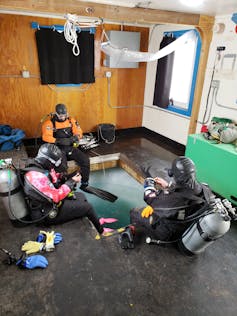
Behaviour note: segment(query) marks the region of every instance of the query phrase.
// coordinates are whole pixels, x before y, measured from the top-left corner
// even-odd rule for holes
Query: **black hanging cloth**
[[[95,82],[94,71],[94,34],[92,34],[88,31],[77,32],[78,37],[77,41],[79,46],[80,52],[79,56],[75,56],[72,51],[73,45],[65,40],[64,34],[52,29],[41,29],[36,31],[36,40],[37,44],[41,78],[41,84],[70,84],[91,83]]]
[[[153,104],[158,106],[164,108],[168,107],[169,103],[169,99],[171,83],[173,65],[174,57],[174,52],[168,55],[163,57],[158,60],[157,67],[156,78]],[[171,43],[177,38],[169,36],[164,36],[162,40],[160,45],[160,49],[161,49]]]

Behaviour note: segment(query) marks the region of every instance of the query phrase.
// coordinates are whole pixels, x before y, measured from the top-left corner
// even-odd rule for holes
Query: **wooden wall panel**
[[[54,85],[41,85],[39,77],[39,69],[37,52],[35,38],[35,30],[32,29],[30,23],[36,20],[40,25],[64,24],[64,20],[34,17],[0,14],[0,31],[1,37],[0,48],[1,52],[0,57],[0,95],[1,101],[0,120],[0,124],[8,124],[16,128],[21,128],[26,132],[27,138],[38,137],[41,135],[40,128],[40,121],[47,114],[54,111],[55,104],[60,103],[65,103],[68,107],[70,115],[75,116],[78,120],[84,132],[88,132],[95,131],[98,124],[105,122],[115,124],[117,128],[141,127],[143,107],[135,107],[143,104],[146,70],[146,63],[140,63],[139,69],[110,69],[102,66],[103,56],[99,48],[102,30],[98,27],[95,37],[95,72],[96,80],[94,84],[87,85],[85,84],[78,88],[58,88]],[[132,26],[127,26],[122,28],[125,31],[137,31],[141,32],[141,51],[147,51],[149,29]],[[104,74],[107,70],[112,72],[110,98],[111,96],[111,106],[108,105],[108,88],[107,79]],[[21,70],[29,70],[32,77],[28,79],[21,78]],[[104,25],[105,29],[116,30],[120,30],[120,25]]]

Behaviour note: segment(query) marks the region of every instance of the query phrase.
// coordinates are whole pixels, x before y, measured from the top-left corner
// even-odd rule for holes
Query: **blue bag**
[[[22,140],[25,136],[25,134],[23,130],[19,129],[13,129],[8,125],[0,125],[0,151],[7,151],[12,150],[20,146],[22,142]]]
[[[11,135],[12,129],[10,125],[0,125],[0,135],[7,135],[5,136]]]

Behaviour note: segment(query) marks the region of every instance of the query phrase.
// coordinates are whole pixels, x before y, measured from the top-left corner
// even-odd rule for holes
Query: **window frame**
[[[197,37],[197,43],[195,57],[194,62],[192,79],[189,98],[188,105],[187,109],[184,109],[171,103],[168,104],[167,108],[164,109],[167,110],[171,112],[173,112],[186,116],[190,117],[191,115],[194,97],[197,75],[201,51],[202,42],[201,44],[201,38],[198,31],[196,29],[192,29],[194,30]],[[189,30],[179,30],[177,31],[173,31],[165,32],[164,31],[163,36],[168,35],[172,33],[177,38],[184,34],[186,32],[191,31]]]

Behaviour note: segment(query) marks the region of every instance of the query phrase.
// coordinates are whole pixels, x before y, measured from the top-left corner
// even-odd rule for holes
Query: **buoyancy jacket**
[[[73,190],[75,186],[75,182],[71,179],[65,181],[65,176],[57,172],[52,168],[50,172],[41,168],[37,165],[29,168],[34,170],[27,171],[24,176],[24,190],[29,209],[31,213],[31,218],[34,220],[42,218],[43,219],[48,214],[51,219],[54,213],[53,217],[57,216],[59,207],[61,206],[64,199],[68,198],[69,193]]]
[[[66,181],[63,185],[59,185],[60,182],[59,179],[61,175],[53,169],[48,173],[42,169],[42,172],[38,171],[28,171],[25,175],[25,193],[32,199],[36,198],[38,192],[38,196],[45,197],[46,200],[50,200],[54,203],[58,203],[67,197],[73,188],[75,184],[75,182],[71,180]]]
[[[202,206],[205,202],[204,194],[202,189],[197,192],[191,189],[187,188],[182,188],[174,186],[170,188],[162,190],[157,190],[154,186],[154,188],[145,189],[144,194],[144,201],[149,205],[161,216],[168,218],[177,218],[181,217],[180,212],[182,213],[183,219],[190,215]]]
[[[149,221],[152,231],[159,240],[174,240],[180,237],[185,230],[192,224],[196,217],[203,213],[205,211],[206,201],[203,190],[198,192],[188,188],[180,188],[173,185],[169,188],[162,190],[157,189],[149,182],[149,186],[145,186],[144,195],[144,201],[153,208],[154,212]]]

